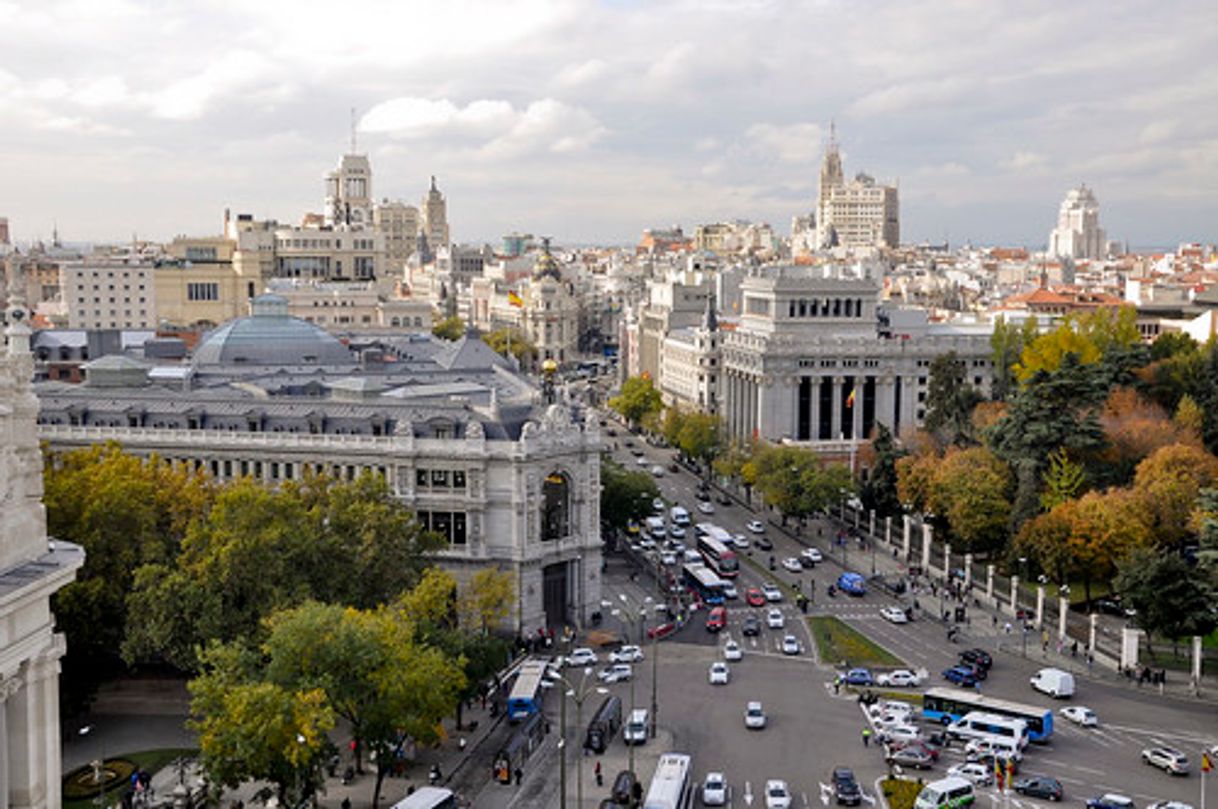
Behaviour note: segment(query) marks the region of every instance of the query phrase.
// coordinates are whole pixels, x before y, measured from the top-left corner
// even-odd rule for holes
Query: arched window
[[[568,476],[560,472],[553,472],[545,478],[542,489],[542,531],[541,538],[542,542],[557,540],[570,534],[570,485]]]

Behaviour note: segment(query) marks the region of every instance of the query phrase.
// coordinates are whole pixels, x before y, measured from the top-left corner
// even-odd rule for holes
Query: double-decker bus
[[[685,585],[696,594],[704,604],[715,606],[723,604],[725,600],[723,589],[725,584],[714,571],[703,564],[690,564],[683,565],[683,576]]]
[[[926,719],[947,724],[958,722],[973,711],[1021,720],[1026,723],[1028,741],[1046,743],[1053,733],[1053,710],[985,696],[966,690],[936,687],[928,689],[923,698],[923,715]]]
[[[707,526],[705,533],[697,540],[697,548],[708,566],[722,578],[735,578],[739,572],[739,563],[734,550],[734,543],[727,532],[716,526]]]

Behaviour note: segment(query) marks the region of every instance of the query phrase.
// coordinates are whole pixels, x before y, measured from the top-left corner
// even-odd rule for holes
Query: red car
[[[766,605],[766,599],[760,589],[756,588],[749,588],[746,592],[745,599],[749,606],[760,607]]]
[[[712,609],[709,614],[707,619],[706,626],[707,631],[712,632],[718,632],[726,627],[727,619],[727,613],[725,608],[721,606],[717,606]]]

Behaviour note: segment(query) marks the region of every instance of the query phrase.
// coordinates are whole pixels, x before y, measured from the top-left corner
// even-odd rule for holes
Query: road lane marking
[[[1108,771],[1072,764],[1068,766],[1072,769],[1082,772],[1086,772],[1095,775],[1104,775]]]

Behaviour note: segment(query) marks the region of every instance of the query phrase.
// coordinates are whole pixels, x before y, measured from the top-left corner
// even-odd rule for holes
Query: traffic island
[[[838,619],[832,616],[810,616],[807,620],[820,660],[829,665],[848,667],[903,667],[905,662]]]
[[[912,780],[889,776],[879,780],[880,792],[888,808],[889,809],[912,809],[917,797],[924,785],[920,779]]]

